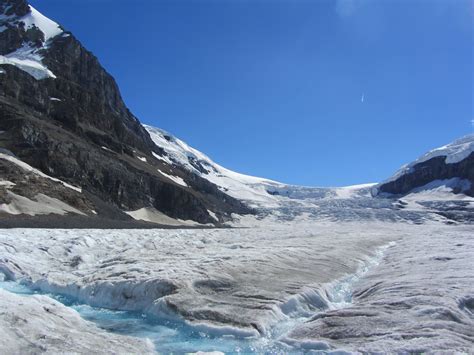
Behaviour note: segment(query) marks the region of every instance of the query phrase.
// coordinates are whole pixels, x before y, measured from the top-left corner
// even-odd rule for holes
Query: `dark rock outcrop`
[[[396,179],[382,184],[378,186],[378,193],[386,193],[398,195],[403,195],[408,193],[414,189],[424,186],[436,180],[445,180],[455,178],[470,181],[470,188],[462,192],[470,196],[474,196],[474,153],[471,153],[467,158],[455,163],[446,163],[446,156],[438,156],[415,165],[407,172],[403,174]],[[453,192],[458,194],[460,190],[455,188]]]

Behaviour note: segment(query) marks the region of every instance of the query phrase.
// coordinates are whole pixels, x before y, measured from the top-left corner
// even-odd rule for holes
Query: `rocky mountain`
[[[378,185],[374,190],[374,195],[382,195],[386,194],[399,195],[404,195],[414,191],[428,190],[441,187],[445,187],[450,189],[455,193],[463,193],[470,196],[474,196],[474,134],[470,134],[447,145],[432,150],[422,156],[413,162],[404,166],[393,176],[386,181]]]
[[[83,214],[118,219],[131,219],[126,213],[152,207],[163,218],[195,221],[201,223],[219,223],[229,219],[232,213],[246,214],[252,211],[246,205],[222,191],[214,184],[180,165],[170,162],[165,151],[154,143],[147,131],[125,105],[115,82],[92,53],[83,47],[74,35],[41,14],[24,0],[1,0],[0,6],[0,145],[2,152],[0,163],[2,182],[0,196],[3,212],[21,214],[21,206],[40,204],[42,195],[67,203],[69,211],[76,210]],[[80,188],[71,191],[65,184]],[[44,212],[38,207],[36,215]],[[66,183],[59,183],[53,179],[58,179]],[[56,208],[63,209],[50,201]]]

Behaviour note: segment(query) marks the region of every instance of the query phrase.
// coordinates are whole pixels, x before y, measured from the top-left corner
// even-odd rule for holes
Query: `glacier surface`
[[[233,229],[185,230],[37,230],[21,229],[0,231],[0,272],[7,281],[12,281],[42,293],[65,296],[84,305],[108,310],[133,312],[160,321],[137,332],[131,324],[130,333],[138,337],[153,339],[157,351],[197,352],[204,351],[275,353],[342,350],[349,351],[422,351],[446,350],[469,351],[474,344],[473,289],[474,246],[471,225],[448,225],[435,221],[426,221],[422,224],[381,221],[315,221],[308,217],[285,223],[264,219],[259,226]],[[23,341],[16,335],[10,339],[13,343]],[[192,334],[197,340],[191,341],[186,335]]]

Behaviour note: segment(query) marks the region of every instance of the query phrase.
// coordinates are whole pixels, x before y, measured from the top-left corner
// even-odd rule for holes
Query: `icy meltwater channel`
[[[325,311],[344,308],[351,305],[351,298],[352,287],[369,269],[379,263],[386,248],[394,243],[390,244],[379,249],[375,256],[362,265],[355,274],[350,275],[326,285],[324,295],[312,292],[308,295],[296,295],[280,306],[283,313],[288,317],[275,325],[266,336],[258,337],[240,338],[233,336],[218,336],[199,331],[194,327],[183,322],[161,319],[136,312],[111,310],[87,305],[76,301],[69,296],[41,292],[21,283],[13,281],[0,281],[0,288],[13,293],[27,297],[39,294],[48,296],[77,311],[84,319],[92,322],[102,329],[117,334],[150,339],[159,353],[174,353],[207,352],[218,351],[226,353],[251,353],[268,354],[291,353],[292,347],[284,342],[286,334],[315,315]],[[311,304],[309,308],[301,305],[306,302]],[[320,303],[320,309],[313,308]],[[301,311],[304,309],[312,309],[312,311]],[[323,301],[313,299],[321,297]]]

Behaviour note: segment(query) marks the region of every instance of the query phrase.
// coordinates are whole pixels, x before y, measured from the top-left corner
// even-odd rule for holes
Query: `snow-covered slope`
[[[161,129],[147,125],[144,126],[157,146],[163,149],[166,155],[162,156],[155,154],[156,158],[164,161],[169,164],[179,165],[217,185],[220,190],[233,197],[260,205],[274,205],[278,199],[267,191],[273,188],[284,187],[285,185],[281,183],[267,179],[241,174],[225,168],[216,163],[204,154],[190,146],[176,137]]]
[[[238,173],[223,167],[201,152],[191,147],[180,139],[161,129],[147,125],[144,125],[156,145],[164,150],[164,156],[154,154],[156,158],[165,161],[166,163],[179,165],[217,185],[220,190],[233,197],[244,201],[253,207],[273,208],[282,206],[290,201],[294,203],[298,200],[300,204],[311,200],[332,199],[341,199],[367,197],[371,187],[375,184],[366,184],[335,188],[309,187],[290,185],[267,179]]]
[[[55,74],[44,65],[41,51],[47,48],[50,40],[64,33],[60,26],[56,23],[43,15],[30,5],[29,10],[25,15],[10,13],[12,5],[7,5],[3,10],[3,15],[0,11],[0,33],[8,31],[18,31],[22,33],[23,41],[22,46],[8,53],[1,53],[0,58],[0,65],[13,65],[33,76],[35,79],[40,80],[48,78],[56,78]]]

